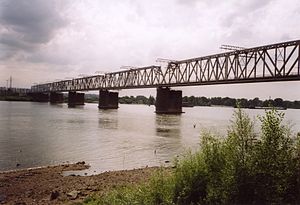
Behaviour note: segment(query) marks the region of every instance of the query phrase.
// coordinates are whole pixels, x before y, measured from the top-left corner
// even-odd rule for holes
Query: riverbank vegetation
[[[299,136],[294,136],[288,127],[283,124],[284,114],[273,109],[266,111],[264,116],[259,117],[261,124],[260,134],[254,131],[254,124],[248,116],[239,108],[234,114],[232,122],[225,137],[216,136],[210,133],[202,133],[199,151],[194,153],[190,152],[185,155],[182,159],[174,161],[174,171],[170,173],[162,170],[156,173],[149,182],[135,186],[130,186],[120,187],[104,195],[87,198],[84,203],[89,204],[183,204],[300,204],[300,145]]]
[[[268,107],[287,108],[300,109],[300,101],[290,101],[279,98],[264,100],[260,100],[259,98],[247,99],[243,98],[239,99],[227,97],[221,98],[223,97],[215,97],[209,98],[202,96],[203,97],[188,96],[184,96],[182,99],[183,104],[190,106],[226,106],[235,107],[238,101],[241,108],[264,108]],[[152,96],[147,97],[143,96],[124,96],[119,98],[119,103],[124,104],[140,104],[155,105],[155,98]]]
[[[124,104],[141,104],[154,105],[155,103],[155,99],[154,97],[150,95],[149,98],[140,95],[135,97],[133,96],[129,96],[131,97],[127,96],[121,97],[119,99],[119,103]]]
[[[207,97],[184,96],[183,98],[183,102],[190,105],[197,106],[226,106],[235,107],[238,101],[239,103],[241,108],[251,108],[272,107],[285,108],[289,108],[300,109],[300,101],[290,101],[279,98],[265,100],[261,100],[258,98],[250,99],[246,99],[244,98],[238,99],[227,97],[221,98],[223,97],[219,97],[205,98]]]
[[[27,96],[0,96],[0,101],[32,101],[31,97]]]
[[[284,100],[280,98],[271,99],[267,100],[260,100],[259,98],[247,99],[243,98],[239,99],[227,97],[213,97],[209,98],[202,96],[203,97],[187,96],[182,97],[182,102],[184,106],[226,106],[235,107],[236,103],[239,102],[241,108],[260,108],[275,107],[283,109],[289,108],[296,109],[300,109],[300,101],[292,101]],[[119,104],[138,104],[155,105],[155,97],[151,96],[147,97],[140,95],[136,96],[125,96],[119,97]],[[32,101],[32,97],[24,95],[20,96],[15,94],[6,95],[5,93],[0,93],[0,101]],[[86,93],[85,96],[85,103],[98,103],[99,99],[99,95]],[[65,92],[64,97],[64,102],[67,103],[68,101],[68,96]]]

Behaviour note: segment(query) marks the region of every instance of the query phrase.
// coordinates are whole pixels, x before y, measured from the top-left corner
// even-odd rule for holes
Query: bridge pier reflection
[[[63,97],[63,93],[54,92],[50,92],[50,103],[53,104],[63,103],[64,101]]]
[[[84,93],[77,93],[74,91],[70,91],[68,95],[68,107],[74,107],[78,105],[84,105]]]
[[[158,87],[157,90],[156,102],[155,107],[156,105],[156,111],[154,111],[158,114],[178,114],[182,113],[182,91],[178,90],[170,90],[170,88],[168,87],[164,88],[162,87]]]
[[[118,109],[118,92],[111,92],[107,90],[100,90],[99,93],[99,101],[98,108],[101,109]]]

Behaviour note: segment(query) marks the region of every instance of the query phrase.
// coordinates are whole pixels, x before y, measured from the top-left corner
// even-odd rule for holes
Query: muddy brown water
[[[69,109],[66,104],[58,105],[51,105],[47,103],[21,102],[2,102],[0,104],[0,171],[19,169],[84,161],[92,166],[87,174],[104,172],[110,170],[117,170],[139,168],[149,166],[157,166],[171,163],[174,158],[189,149],[194,150],[198,148],[201,130],[209,130],[220,135],[224,135],[230,122],[234,109],[226,107],[203,107],[183,108],[184,113],[180,115],[158,115],[154,113],[155,107],[144,105],[120,105],[119,110],[98,110],[97,104],[87,104],[82,107]],[[300,110],[289,109],[284,111],[286,116],[286,122],[290,124],[295,132],[300,131]],[[264,110],[246,110],[252,118],[263,114]],[[257,119],[256,126],[260,127]]]

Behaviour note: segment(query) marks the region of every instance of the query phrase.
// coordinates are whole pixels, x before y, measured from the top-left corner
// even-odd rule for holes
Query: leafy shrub
[[[232,123],[228,130],[227,137],[223,138],[217,137],[209,133],[203,133],[201,136],[201,145],[199,150],[195,153],[188,152],[183,159],[175,162],[175,171],[170,175],[166,175],[163,169],[159,172],[147,183],[132,187],[122,188],[111,192],[104,196],[88,201],[88,204],[175,204],[183,205],[184,204],[300,204],[300,143],[299,136],[293,137],[288,127],[283,124],[284,114],[274,110],[266,111],[264,116],[259,117],[261,124],[261,133],[255,135],[254,128],[254,124],[247,115],[240,109],[234,112]]]

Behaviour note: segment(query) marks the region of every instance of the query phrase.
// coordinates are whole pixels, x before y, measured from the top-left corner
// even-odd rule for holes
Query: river
[[[221,136],[225,134],[230,123],[234,109],[226,107],[203,107],[183,108],[184,113],[180,115],[158,115],[154,113],[155,107],[144,105],[125,105],[121,104],[119,110],[98,110],[97,104],[89,104],[76,108],[68,108],[66,104],[58,105],[52,105],[45,103],[23,102],[10,102],[0,101],[0,167],[1,171],[67,163],[83,161],[91,165],[89,172],[97,173],[110,170],[130,169],[151,166],[164,165],[168,161],[190,149],[194,150],[198,148],[201,130],[208,130]],[[286,123],[290,124],[294,132],[300,131],[300,110],[289,109],[284,111]],[[250,117],[256,120],[256,127],[260,127],[256,115],[263,115],[264,110],[246,110]]]

